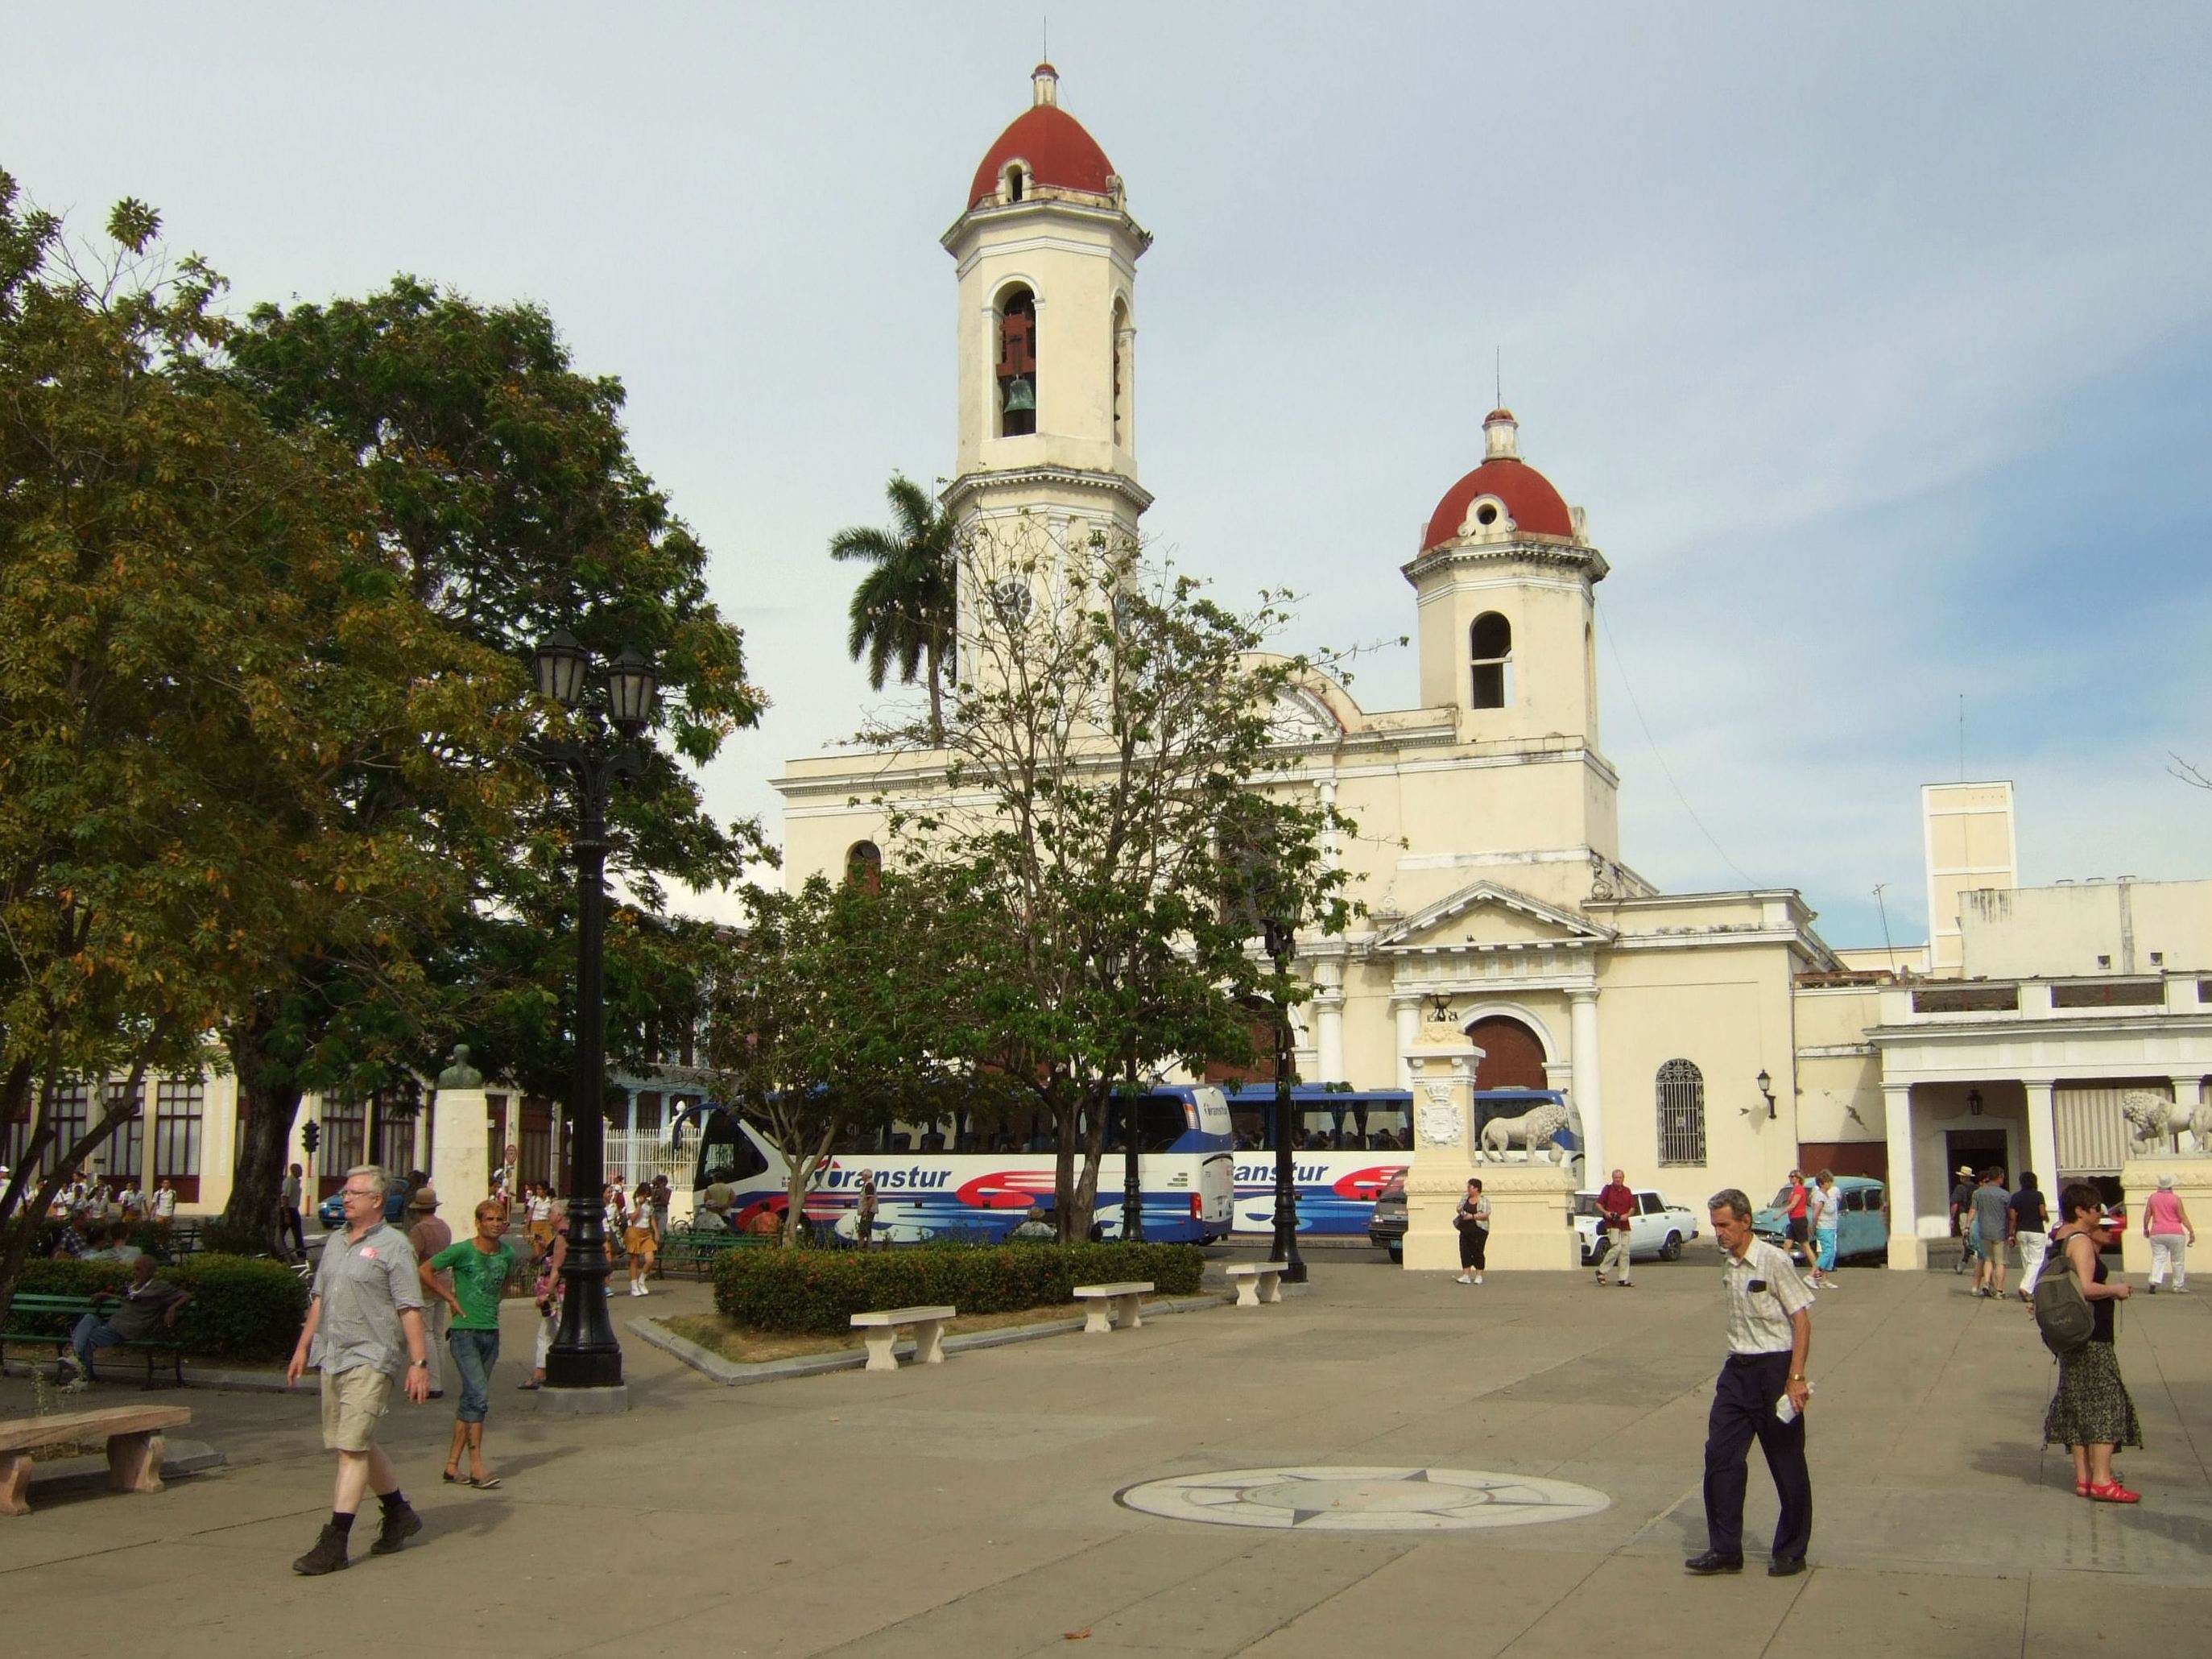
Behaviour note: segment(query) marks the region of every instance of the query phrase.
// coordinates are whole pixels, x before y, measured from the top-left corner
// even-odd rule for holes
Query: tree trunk
[[[928,688],[930,706],[930,734],[933,746],[943,747],[945,731],[942,692],[943,669],[941,652],[933,641],[927,648]]]
[[[225,1229],[248,1231],[273,1249],[276,1241],[282,1184],[287,1170],[294,1124],[302,1092],[289,1066],[265,1055],[263,1045],[272,1031],[272,1023],[258,1012],[252,1021],[227,1036],[245,1115],[231,1193],[222,1218]],[[314,1200],[311,1173],[303,1178],[302,1208],[311,1207]]]
[[[1106,1113],[1105,1109],[1106,1091],[1111,1088],[1110,1083],[1090,1091],[1083,1116],[1083,1162],[1075,1194],[1077,1238],[1087,1238],[1096,1208],[1098,1177],[1102,1158]]]

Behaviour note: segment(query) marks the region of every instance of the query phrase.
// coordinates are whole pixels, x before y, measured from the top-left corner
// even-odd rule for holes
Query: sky
[[[1600,586],[1601,744],[1620,771],[1623,856],[1663,890],[1797,886],[1837,946],[1926,937],[1917,787],[1960,775],[2014,781],[2022,879],[2211,877],[2212,796],[2170,775],[2174,753],[2212,765],[2212,9],[2185,5],[1519,6],[1103,3],[88,8],[0,2],[0,38],[15,65],[0,112],[0,167],[88,234],[125,194],[160,207],[170,237],[228,276],[235,305],[369,292],[404,270],[485,301],[542,303],[586,370],[622,379],[634,451],[714,553],[713,586],[773,707],[705,771],[709,804],[781,833],[772,776],[856,727],[874,698],[842,648],[852,572],[825,556],[837,528],[884,521],[884,481],[945,475],[954,441],[954,271],[939,243],[986,148],[1024,107],[1047,25],[1063,102],[1107,150],[1155,245],[1139,266],[1139,464],[1155,544],[1237,599],[1282,584],[1303,596],[1292,647],[1392,641],[1413,628],[1403,565],[1438,496],[1480,459],[1497,362],[1526,456],[1587,513],[1613,574]],[[1413,651],[1366,656],[1353,693],[1370,709],[1415,702]]]

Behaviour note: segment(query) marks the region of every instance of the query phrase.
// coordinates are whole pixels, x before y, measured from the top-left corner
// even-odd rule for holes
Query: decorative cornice
[[[1523,533],[1498,541],[1455,540],[1427,550],[1400,568],[1409,584],[1419,586],[1423,578],[1440,568],[1518,561],[1573,571],[1592,583],[1603,580],[1610,567],[1598,549],[1588,545]]]
[[[1032,487],[1042,484],[1119,495],[1132,502],[1140,514],[1152,504],[1154,497],[1132,479],[1121,474],[1046,464],[964,473],[948,483],[942,498],[948,511],[957,514],[969,497],[989,490]]]

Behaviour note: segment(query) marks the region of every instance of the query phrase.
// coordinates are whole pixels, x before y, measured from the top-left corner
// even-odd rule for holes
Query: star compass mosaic
[[[1534,1477],[1437,1468],[1306,1466],[1248,1468],[1174,1477],[1134,1485],[1115,1494],[1122,1506],[1157,1516],[1207,1524],[1312,1531],[1376,1532],[1454,1530],[1536,1524],[1593,1516],[1610,1505],[1607,1494],[1568,1482]]]

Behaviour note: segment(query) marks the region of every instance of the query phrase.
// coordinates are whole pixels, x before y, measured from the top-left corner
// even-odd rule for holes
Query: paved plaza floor
[[[2121,1310],[2120,1357],[2148,1443],[2120,1460],[2141,1508],[2095,1507],[2073,1496],[2068,1458],[2036,1443],[2054,1371],[2021,1305],[1972,1300],[1959,1277],[1855,1270],[1816,1306],[1810,1449],[1817,1509],[1808,1575],[1771,1581],[1761,1571],[1774,1499],[1754,1454],[1744,1577],[1692,1580],[1680,1564],[1703,1546],[1699,1450],[1722,1329],[1713,1250],[1701,1243],[1680,1263],[1639,1268],[1634,1290],[1595,1289],[1586,1276],[1495,1274],[1480,1289],[1392,1270],[1364,1251],[1316,1251],[1311,1293],[1272,1307],[1178,1315],[1105,1337],[1066,1336],[957,1355],[942,1366],[718,1388],[639,1340],[627,1344],[633,1408],[620,1417],[557,1416],[514,1389],[529,1354],[526,1307],[509,1324],[489,1437],[504,1489],[486,1494],[439,1483],[452,1401],[395,1408],[387,1435],[426,1530],[395,1558],[367,1555],[375,1514],[363,1514],[349,1571],[311,1581],[289,1571],[325,1516],[331,1476],[313,1396],[189,1391],[192,1429],[229,1462],[150,1496],[54,1495],[0,1526],[0,1599],[13,1651],[255,1656],[390,1650],[554,1655],[1020,1656],[1057,1652],[1328,1659],[1373,1653],[1485,1656],[1891,1654],[1961,1659],[2075,1650],[2205,1651],[2212,1616],[2212,1294],[2135,1299]],[[617,1318],[703,1310],[703,1288],[671,1285],[651,1299],[615,1298]],[[29,1409],[27,1384],[0,1382],[0,1413]]]

